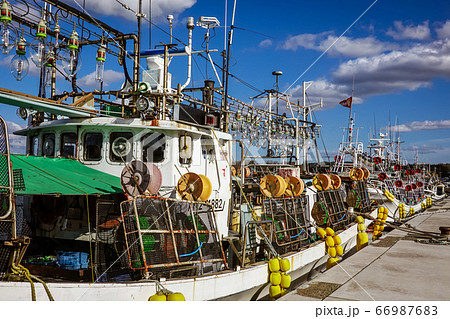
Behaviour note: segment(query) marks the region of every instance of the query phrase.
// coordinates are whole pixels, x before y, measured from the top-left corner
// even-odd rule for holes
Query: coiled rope
[[[22,280],[26,279],[30,282],[31,288],[32,301],[36,301],[36,295],[35,286],[33,280],[33,279],[41,283],[43,286],[45,290],[50,301],[54,301],[54,299],[46,283],[42,280],[31,274],[30,273],[28,269],[21,265],[20,264],[16,265],[13,262],[10,269],[11,273],[8,275],[9,277],[14,276],[17,281],[17,277],[21,279]],[[8,278],[11,279],[13,278]]]

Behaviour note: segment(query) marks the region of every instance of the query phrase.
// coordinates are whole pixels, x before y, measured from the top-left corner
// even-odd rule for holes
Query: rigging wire
[[[331,44],[330,45],[325,51],[321,53],[317,59],[311,63],[309,67],[289,86],[283,93],[286,93],[296,82],[314,66],[331,48],[345,35],[350,28],[351,28],[375,5],[378,0],[375,0],[355,21]]]

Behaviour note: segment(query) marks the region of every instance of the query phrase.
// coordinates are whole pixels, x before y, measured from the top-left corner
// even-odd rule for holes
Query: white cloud
[[[424,20],[423,24],[415,26],[412,25],[404,26],[402,21],[394,21],[394,27],[396,29],[389,28],[389,30],[385,33],[390,36],[396,40],[410,39],[417,40],[426,40],[430,38],[429,22]]]
[[[351,94],[351,88],[344,84],[340,84],[332,83],[323,78],[321,79],[315,80],[307,91],[308,97],[312,104],[318,103],[321,97],[323,100],[323,109],[327,109],[332,108],[338,105],[341,100],[348,98]],[[301,85],[298,85],[290,89],[288,93],[292,95],[291,100],[298,100],[302,101],[303,91]],[[355,98],[353,102],[355,104],[361,103],[363,101],[359,98]]]
[[[14,135],[13,132],[26,128],[26,124],[20,125],[14,122],[8,121],[6,121],[8,132],[10,148],[10,152],[14,154],[25,154],[26,144],[26,137],[22,136]]]
[[[359,58],[342,63],[333,74],[332,82],[343,84],[350,86],[355,76],[355,90],[358,96],[367,96],[390,93],[400,90],[414,90],[420,87],[429,86],[434,78],[445,78],[450,79],[450,40],[441,40],[426,44],[418,44],[406,50],[402,51],[396,50],[388,53],[370,57]]]
[[[439,39],[445,39],[450,38],[450,20],[447,20],[446,22],[435,30],[437,34]]]
[[[369,37],[353,39],[344,36],[339,39],[331,32],[324,32],[317,34],[303,34],[289,37],[281,46],[282,49],[294,51],[301,47],[322,52],[326,50],[331,46],[327,53],[330,56],[335,57],[339,56],[350,57],[359,57],[376,55],[390,50],[397,49],[399,45],[381,42],[373,37]]]
[[[130,20],[136,21],[136,15],[131,11],[124,8],[116,0],[108,0],[94,1],[86,1],[86,11],[95,17],[100,15],[107,16],[120,16]],[[164,18],[169,14],[175,15],[193,6],[197,0],[151,0],[152,18],[156,20]],[[136,12],[138,11],[138,1],[134,0],[121,0],[120,2],[127,6],[131,9]],[[83,0],[63,0],[63,1],[80,10],[83,4]],[[148,15],[149,9],[149,1],[143,1],[143,13]]]
[[[272,46],[273,42],[271,41],[273,40],[267,39],[265,40],[264,40],[259,43],[259,47],[263,48],[267,48],[271,46]]]
[[[78,79],[77,80],[77,85],[78,85],[83,88],[87,87],[92,88],[99,88],[100,84],[95,80],[95,71],[82,77]],[[125,79],[123,73],[112,70],[105,70],[104,73],[104,79],[103,86],[106,87],[112,83]]]
[[[429,130],[446,129],[450,129],[450,120],[446,120],[434,121],[427,120],[425,121],[415,121],[402,124],[392,127],[392,131],[407,132],[416,131]]]

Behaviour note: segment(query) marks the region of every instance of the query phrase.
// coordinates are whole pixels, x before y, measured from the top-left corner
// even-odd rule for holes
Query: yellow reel
[[[336,190],[337,188],[338,190],[341,185],[341,178],[337,175],[332,174],[329,176],[331,180],[331,188]]]
[[[177,190],[180,197],[185,200],[202,201],[208,200],[211,194],[212,190],[212,185],[209,179],[205,176],[200,174],[192,173],[185,173],[179,180],[177,184]]]
[[[362,180],[364,177],[364,173],[363,169],[354,167],[354,168],[351,169],[349,173],[349,177],[354,181]]]
[[[302,194],[304,190],[304,184],[303,182],[300,178],[292,176],[289,176],[285,178],[286,187],[285,194],[286,195],[292,197],[296,197]]]
[[[364,171],[364,177],[363,177],[366,181],[370,176],[370,172],[366,167],[362,167],[363,173]]]
[[[261,179],[260,184],[260,189],[263,194],[267,197],[278,197],[284,194],[284,193],[286,189],[286,184],[284,180],[281,176],[277,175],[267,175]]]
[[[320,191],[329,189],[330,188],[332,184],[331,180],[329,176],[325,174],[316,174],[318,175],[314,176],[312,183],[315,188]]]

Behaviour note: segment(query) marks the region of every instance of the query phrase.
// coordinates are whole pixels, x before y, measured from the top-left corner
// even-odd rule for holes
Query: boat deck
[[[348,258],[329,270],[322,273],[310,281],[303,284],[278,300],[283,301],[391,301],[395,300],[410,301],[448,300],[450,293],[450,286],[445,283],[450,282],[450,273],[448,269],[448,262],[450,258],[450,242],[430,243],[416,236],[408,235],[405,231],[394,230],[389,233],[362,250]],[[440,233],[439,226],[450,226],[450,197],[435,204],[423,213],[410,220],[408,224],[420,230]]]

